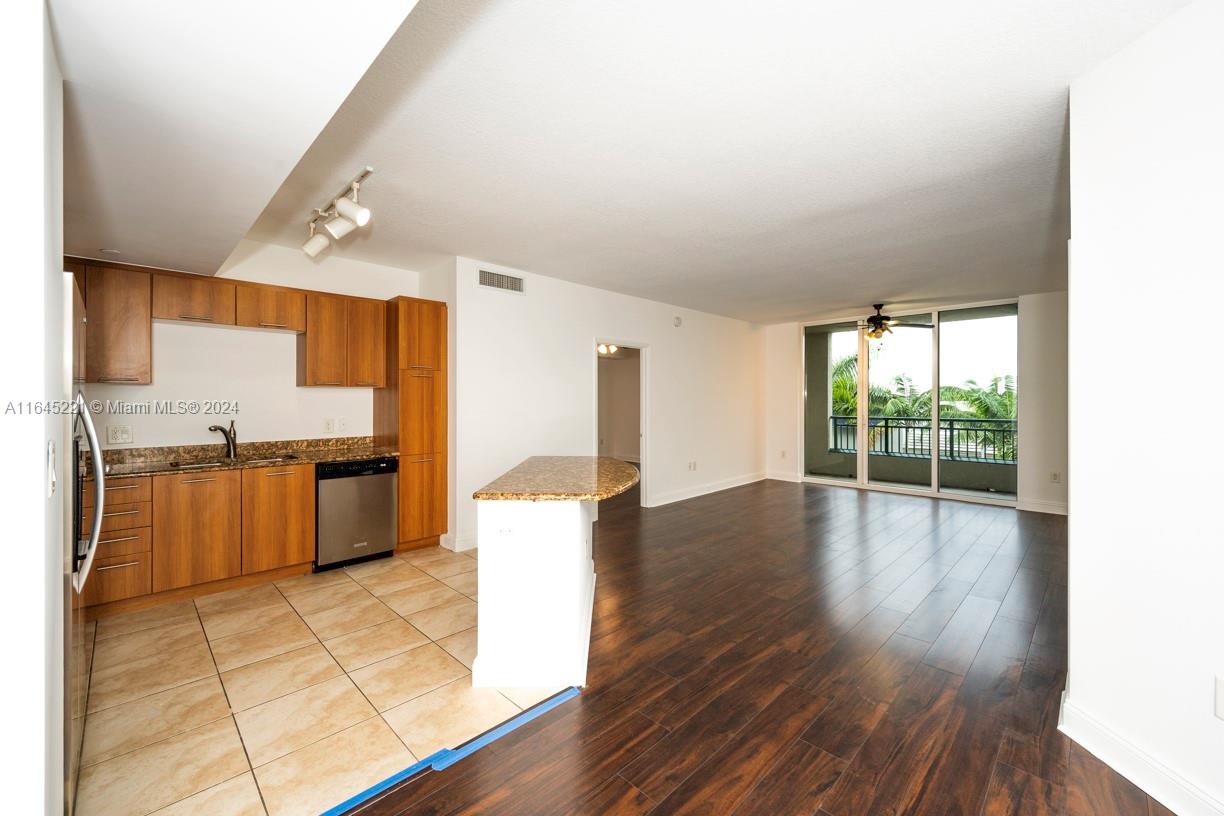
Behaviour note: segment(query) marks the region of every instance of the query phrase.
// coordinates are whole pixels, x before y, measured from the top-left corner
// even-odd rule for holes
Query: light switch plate
[[[1224,720],[1224,675],[1217,675],[1215,679],[1215,716]]]
[[[131,425],[108,425],[106,429],[107,431],[107,442],[112,445],[121,444],[131,444],[133,441],[133,431]]]
[[[324,422],[324,427],[325,433],[335,433],[335,420],[331,418],[326,418]]]

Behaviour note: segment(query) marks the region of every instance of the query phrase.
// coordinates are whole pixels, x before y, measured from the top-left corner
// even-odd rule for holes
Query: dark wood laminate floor
[[[1169,812],[1056,730],[1066,668],[1066,519],[960,502],[767,481],[647,511],[638,507],[636,491],[602,504],[594,542],[598,579],[588,685],[584,693],[452,767],[402,784],[356,811],[365,816],[384,814],[695,814],[860,816],[864,814],[1040,814],[1152,816]]]

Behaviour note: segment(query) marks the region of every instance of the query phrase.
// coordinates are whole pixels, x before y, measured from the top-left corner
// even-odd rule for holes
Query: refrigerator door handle
[[[76,398],[76,406],[82,421],[89,443],[95,482],[95,505],[91,529],[85,554],[81,566],[73,575],[73,585],[76,592],[80,594],[86,583],[93,563],[101,532],[105,499],[105,475],[100,445],[91,415],[83,395],[79,392]]]

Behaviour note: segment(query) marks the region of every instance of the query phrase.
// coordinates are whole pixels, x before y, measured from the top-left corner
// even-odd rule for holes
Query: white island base
[[[592,554],[592,528],[597,506],[595,501],[478,500],[478,611],[477,652],[472,669],[472,684],[476,687],[533,687],[556,688],[585,685],[595,582]]]

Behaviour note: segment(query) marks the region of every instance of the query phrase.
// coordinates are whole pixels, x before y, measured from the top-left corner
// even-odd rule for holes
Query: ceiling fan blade
[[[900,323],[894,323],[893,325],[899,328],[921,328],[932,329],[934,328],[933,324]]]

